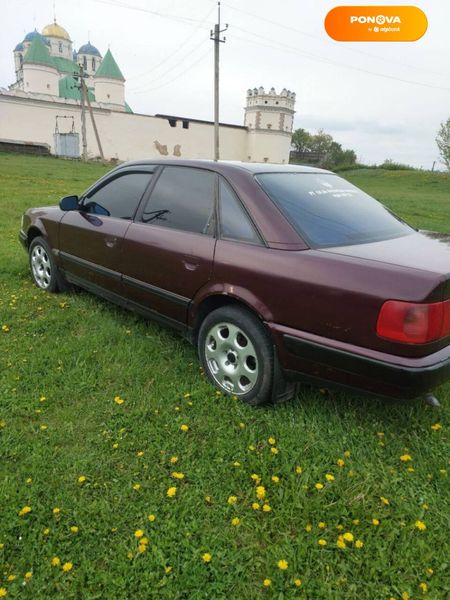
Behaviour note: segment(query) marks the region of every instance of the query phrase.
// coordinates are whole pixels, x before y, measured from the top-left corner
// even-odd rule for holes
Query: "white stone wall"
[[[49,50],[51,55],[57,57],[62,57],[67,59],[72,60],[72,43],[69,41],[61,38],[50,36],[44,36],[49,40],[51,45]]]
[[[94,78],[95,96],[97,102],[100,103],[119,105],[123,107],[125,103],[124,90],[124,82],[117,80],[109,79],[100,77],[98,78]]]
[[[33,64],[29,63],[24,63],[23,68],[23,89],[26,93],[31,91],[38,94],[47,94],[53,96],[57,96],[59,93],[59,76],[56,69],[46,65]]]
[[[282,134],[268,130],[261,131],[249,130],[247,143],[248,153],[245,160],[252,162],[262,162],[288,164],[291,142],[291,134]]]

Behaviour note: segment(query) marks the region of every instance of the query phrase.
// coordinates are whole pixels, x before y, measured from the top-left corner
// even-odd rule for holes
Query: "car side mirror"
[[[80,206],[79,205],[79,200],[78,196],[74,195],[70,195],[72,196],[67,196],[62,198],[59,203],[60,210],[67,211],[79,210]]]

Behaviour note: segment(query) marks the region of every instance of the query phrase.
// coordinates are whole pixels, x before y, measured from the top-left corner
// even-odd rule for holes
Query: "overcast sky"
[[[439,157],[435,139],[440,123],[450,117],[450,0],[416,0],[410,3],[423,9],[429,19],[428,31],[421,40],[411,43],[340,43],[329,39],[323,27],[324,17],[330,9],[345,2],[324,0],[222,0],[222,22],[229,24],[225,44],[221,44],[221,121],[243,124],[246,89],[263,85],[267,90],[273,85],[278,92],[284,87],[297,92],[295,126],[314,132],[321,127],[345,147],[354,149],[361,161],[369,163],[380,162],[387,158],[429,169]],[[209,33],[216,20],[216,0],[55,0],[57,22],[68,31],[76,49],[89,39],[103,55],[109,46],[126,79],[126,99],[134,111],[147,114],[163,113],[209,120],[213,118],[213,43],[209,39]],[[0,0],[2,31],[0,42],[0,87],[6,87],[15,80],[12,48],[36,27],[39,31],[54,18],[53,0]],[[398,1],[384,0],[384,5],[396,5]]]

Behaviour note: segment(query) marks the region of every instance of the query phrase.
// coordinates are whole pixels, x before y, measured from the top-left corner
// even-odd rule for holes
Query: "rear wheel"
[[[51,249],[48,244],[43,238],[39,236],[33,239],[29,247],[29,261],[32,278],[36,286],[44,290],[51,292],[63,291],[66,287],[63,278],[59,272],[54,260]]]
[[[198,351],[201,362],[207,376],[216,387],[227,394],[238,396],[244,402],[254,405],[264,404],[271,399],[274,368],[274,353],[270,338],[258,318],[244,308],[233,306],[225,306],[214,311],[207,316],[201,325],[198,338]]]

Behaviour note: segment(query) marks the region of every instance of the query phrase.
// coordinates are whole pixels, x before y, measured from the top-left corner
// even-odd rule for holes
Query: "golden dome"
[[[70,41],[70,37],[68,33],[64,28],[57,24],[55,19],[54,22],[44,27],[42,31],[42,35],[49,37],[55,37],[64,39]]]

